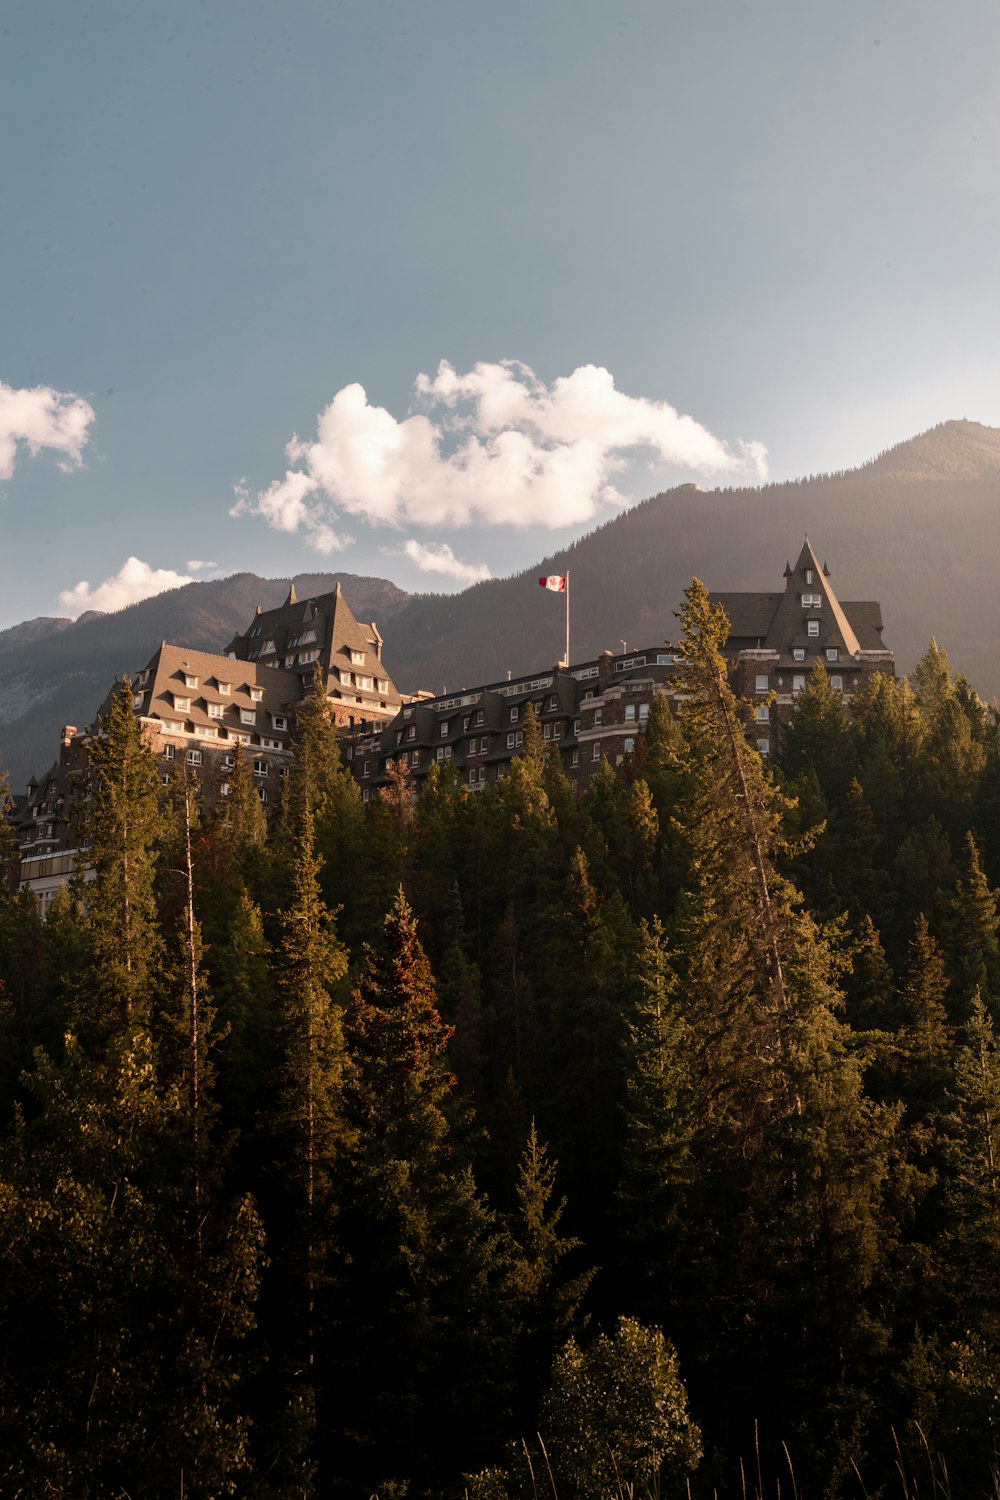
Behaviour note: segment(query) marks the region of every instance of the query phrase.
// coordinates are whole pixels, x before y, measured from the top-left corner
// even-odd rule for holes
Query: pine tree
[[[346,1021],[350,1062],[344,1094],[353,1137],[339,1181],[338,1261],[340,1282],[335,1337],[341,1370],[331,1398],[329,1422],[345,1433],[345,1465],[359,1485],[408,1476],[417,1484],[475,1453],[488,1426],[493,1359],[496,1246],[489,1215],[464,1165],[451,1128],[454,1081],[446,1063],[449,1031],[439,1016],[433,979],[402,891],[386,919],[380,943],[367,948]]]
[[[694,1129],[694,1039],[680,999],[662,924],[656,918],[651,925],[641,924],[636,991],[628,1023],[625,1131],[622,1172],[617,1193],[623,1304],[631,1311],[652,1322],[665,1322],[679,1297],[678,1282],[685,1275],[683,1217],[692,1182]]]
[[[113,695],[108,717],[101,719],[89,744],[90,780],[86,826],[87,862],[96,872],[87,892],[91,957],[86,1006],[75,1019],[82,1037],[92,1040],[98,1047],[135,1024],[148,1024],[157,985],[163,948],[158,925],[154,889],[158,839],[161,831],[155,764],[133,712],[131,686],[127,677]]]

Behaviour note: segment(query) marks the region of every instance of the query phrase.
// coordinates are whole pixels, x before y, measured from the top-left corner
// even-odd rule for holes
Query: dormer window
[[[250,687],[249,691],[249,695],[252,702],[258,702],[262,701],[263,695],[263,689],[255,687]]]
[[[187,689],[196,689],[199,684],[199,680],[198,676],[186,673],[185,674],[185,685]]]
[[[179,695],[175,693],[173,695],[173,702],[175,710],[182,712],[188,712],[190,709],[190,700],[188,697]]]
[[[838,647],[831,647],[826,649],[826,658],[828,662],[837,662],[839,658]]]
[[[799,662],[803,662],[805,659],[805,648],[799,647],[794,647],[792,650],[792,656],[794,661]]]
[[[273,721],[273,726],[276,731],[285,731],[287,728],[287,719],[283,716],[274,716]]]
[[[807,621],[807,634],[811,637],[816,637],[819,635],[820,623],[817,619],[811,619]]]
[[[231,684],[228,682],[217,681],[217,688],[220,695],[227,696],[231,694]]]
[[[301,640],[302,644],[307,644],[315,642],[317,638],[316,630],[311,628],[302,634]]]
[[[365,659],[365,653],[359,650],[351,649],[350,653],[352,664],[360,665],[364,665]]]
[[[804,609],[813,608],[820,608],[822,605],[822,594],[802,593],[802,606]]]
[[[273,640],[269,639],[264,642],[260,652],[261,656],[272,654],[275,652],[275,644]]]

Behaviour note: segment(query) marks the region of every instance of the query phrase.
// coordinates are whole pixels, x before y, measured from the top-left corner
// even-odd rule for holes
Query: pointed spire
[[[786,559],[786,564],[783,576],[786,579],[792,577],[792,570],[788,561]]]
[[[298,600],[294,580],[292,580],[290,584],[288,595],[285,601],[285,607],[296,604]]]
[[[261,607],[258,602],[255,609],[255,617],[260,615],[262,611],[261,612]]]
[[[822,571],[824,576],[828,579],[830,578],[830,571],[827,564],[825,559],[822,566]]]

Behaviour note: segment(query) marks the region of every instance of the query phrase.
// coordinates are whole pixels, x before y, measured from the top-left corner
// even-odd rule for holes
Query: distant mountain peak
[[[863,467],[863,471],[910,479],[980,480],[1000,475],[1000,429],[964,419],[955,419],[940,424],[879,454]]]

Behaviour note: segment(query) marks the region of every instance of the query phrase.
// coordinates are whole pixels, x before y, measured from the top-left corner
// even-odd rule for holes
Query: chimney
[[[66,748],[77,735],[77,726],[69,725],[63,726],[61,737],[61,745]]]
[[[613,666],[614,652],[605,649],[598,658],[598,686],[602,693],[610,687],[613,679]]]

